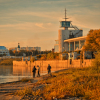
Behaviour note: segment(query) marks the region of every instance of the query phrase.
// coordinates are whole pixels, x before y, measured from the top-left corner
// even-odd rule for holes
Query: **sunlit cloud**
[[[43,23],[35,23],[35,25],[41,28],[44,28],[45,30],[45,27],[43,27]]]
[[[51,26],[53,24],[51,23],[47,23],[47,25]]]

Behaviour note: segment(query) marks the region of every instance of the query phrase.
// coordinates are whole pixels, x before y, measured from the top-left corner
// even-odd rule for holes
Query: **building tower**
[[[68,18],[66,16],[66,8],[65,11],[65,19],[64,17],[65,20],[64,21],[60,21],[60,27],[65,29],[60,29],[58,32],[58,40],[56,40],[56,43],[54,47],[56,53],[57,52],[69,51],[69,44],[64,42],[64,40],[71,39],[69,38],[74,38],[82,36],[83,30],[79,30],[77,27],[72,25],[71,22],[73,21],[69,21],[67,20]],[[70,44],[73,45],[75,44]]]
[[[18,43],[17,51],[21,50],[20,49],[20,43]]]

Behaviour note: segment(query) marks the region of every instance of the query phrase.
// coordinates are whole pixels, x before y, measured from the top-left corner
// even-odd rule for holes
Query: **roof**
[[[81,36],[83,37],[79,37],[68,39],[64,40],[64,42],[72,42],[81,40],[85,40],[87,36]]]
[[[0,46],[0,49],[6,49],[6,47],[4,46]]]

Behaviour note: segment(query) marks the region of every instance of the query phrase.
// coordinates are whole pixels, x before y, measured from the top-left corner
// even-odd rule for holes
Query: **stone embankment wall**
[[[50,64],[52,68],[51,67],[51,71],[55,71],[69,68],[76,68],[87,67],[91,66],[91,65],[93,61],[92,59],[87,59],[89,60],[84,60],[84,63],[83,63],[79,60],[72,60],[72,62],[70,65],[70,60],[50,60],[36,61],[32,62],[28,61],[13,61],[13,65],[16,66],[28,66],[26,67],[31,66],[32,69],[34,65],[35,66],[37,67],[38,64],[40,67],[40,71],[43,72],[47,72],[47,68],[48,64]]]

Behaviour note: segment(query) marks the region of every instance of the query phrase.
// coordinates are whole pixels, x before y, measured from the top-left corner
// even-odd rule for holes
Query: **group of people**
[[[36,69],[37,71],[37,77],[40,77],[40,68],[37,64],[37,70],[35,66],[34,66],[32,71],[33,73],[33,78],[34,78],[36,74]],[[51,67],[49,63],[47,68],[48,74],[51,74]]]

